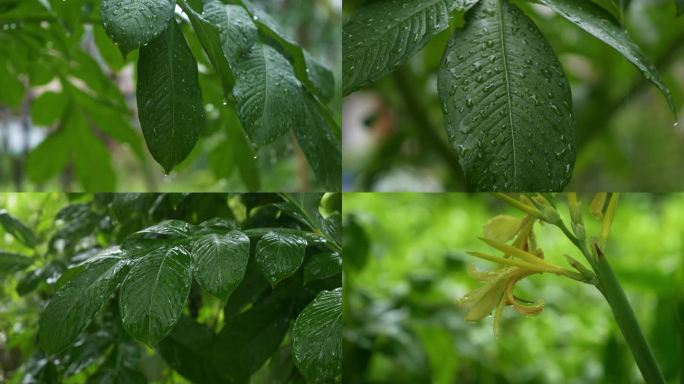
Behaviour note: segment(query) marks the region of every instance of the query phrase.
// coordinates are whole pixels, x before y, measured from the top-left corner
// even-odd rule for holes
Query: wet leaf
[[[262,237],[258,242],[256,246],[256,262],[262,273],[273,286],[296,272],[302,264],[304,257],[304,252],[308,241],[298,236],[280,232],[272,231]]]
[[[112,40],[117,44],[124,55],[133,50],[149,43],[163,32],[167,27],[174,14],[175,1],[169,0],[101,0],[101,19],[105,30]]]
[[[214,234],[208,234],[194,241],[192,248],[192,254],[194,261],[194,276],[201,287],[224,302],[243,279],[249,258],[250,242],[248,237],[239,231],[232,231],[224,235]]]

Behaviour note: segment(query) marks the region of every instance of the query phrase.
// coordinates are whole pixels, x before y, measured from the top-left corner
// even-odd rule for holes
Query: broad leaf
[[[122,322],[128,333],[135,338],[151,345],[156,343],[168,335],[178,320],[189,293],[192,280],[191,267],[191,255],[182,247],[174,247],[170,248],[161,246],[155,249],[150,253],[139,259],[133,266],[122,284],[119,303]]]
[[[445,52],[439,73],[438,86],[449,139],[458,151],[469,189],[479,191],[561,191],[569,180],[575,159],[575,134],[570,87],[556,56],[540,32],[530,19],[508,1],[498,0],[482,0],[468,15],[465,28],[454,33]]]
[[[101,0],[101,19],[106,32],[119,47],[124,55],[132,50],[147,44],[162,33],[167,27],[174,14],[175,1],[171,0]]]
[[[307,282],[315,280],[324,279],[337,275],[342,272],[342,259],[340,253],[336,252],[326,252],[311,256],[305,264],[304,267],[304,281]]]
[[[194,276],[201,287],[213,295],[225,301],[243,279],[249,258],[250,242],[248,237],[239,231],[232,231],[224,235],[210,234],[201,237],[194,242],[192,248],[192,254],[194,261]]]
[[[29,257],[19,254],[4,251],[0,250],[0,275],[12,273],[16,272],[21,271],[29,267],[33,264],[33,259]]]
[[[369,2],[358,10],[343,26],[343,94],[346,95],[379,79],[392,71],[425,46],[432,37],[448,28],[450,19],[449,13],[456,10],[465,11],[474,5],[478,0],[427,0],[423,1],[403,0],[388,0],[384,1]]]
[[[323,291],[300,313],[295,323],[293,331],[293,352],[297,366],[307,381],[314,383],[324,383],[331,382],[341,374],[342,342],[342,288],[331,291]]]
[[[268,45],[256,43],[236,66],[237,81],[233,93],[236,100],[238,116],[245,130],[253,143],[259,147],[268,144],[303,122],[304,117],[303,96],[300,83],[295,76],[290,63],[278,52]]]
[[[229,380],[228,382],[246,383],[251,375],[255,372],[270,358],[280,345],[289,327],[289,308],[279,303],[265,303],[254,307],[226,321],[224,327],[217,337],[213,353],[215,364]]]
[[[77,337],[90,322],[92,318],[108,299],[116,288],[121,276],[125,272],[127,264],[118,257],[102,257],[92,261],[75,276],[58,290],[41,315],[38,334],[42,348],[50,354],[61,352],[74,342]]]
[[[651,64],[638,46],[631,39],[626,31],[611,20],[611,16],[597,5],[587,0],[540,0],[541,3],[546,5],[568,20],[615,49],[639,69],[646,78],[658,87],[667,100],[672,111],[676,113],[676,107],[669,90],[662,80],[656,68]]]
[[[26,171],[29,178],[33,181],[38,183],[42,183],[59,174],[67,165],[71,158],[71,153],[64,148],[71,148],[70,137],[68,133],[62,128],[48,135],[36,148],[29,153],[26,163]]]
[[[311,95],[305,94],[303,103],[305,110],[306,117],[301,124],[295,125],[294,130],[298,142],[317,178],[326,190],[333,191],[337,191],[341,190],[341,181],[342,163],[341,146],[340,142],[333,133],[332,129],[321,114],[316,102]]]
[[[30,110],[32,123],[39,126],[50,126],[59,120],[63,115],[66,109],[68,101],[68,97],[63,94],[65,93],[45,92],[32,101]]]
[[[11,215],[4,209],[0,209],[0,224],[5,230],[8,233],[23,244],[29,247],[33,247],[36,245],[37,241],[33,231],[20,221]]]
[[[190,235],[194,228],[191,224],[181,220],[166,220],[141,230],[133,234],[132,237],[154,238],[177,239],[185,238]]]
[[[141,127],[150,152],[157,162],[169,173],[175,165],[184,160],[190,153],[197,141],[204,124],[204,108],[198,80],[197,63],[188,46],[179,27],[173,19],[162,34],[140,50],[138,73],[137,102]]]
[[[203,16],[208,20],[218,27],[223,51],[231,64],[234,65],[239,61],[240,56],[250,50],[257,40],[257,29],[252,19],[245,9],[237,5],[225,4],[218,0],[209,0],[204,2]]]
[[[256,262],[262,273],[265,276],[272,286],[295,273],[302,264],[304,257],[304,252],[307,245],[307,241],[301,237],[281,232],[272,231],[263,236],[256,245]]]

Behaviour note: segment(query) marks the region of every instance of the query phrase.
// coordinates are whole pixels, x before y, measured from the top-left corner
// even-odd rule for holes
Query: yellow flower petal
[[[518,258],[523,260],[528,263],[537,265],[545,267],[547,271],[558,271],[562,270],[562,268],[547,262],[540,258],[536,255],[531,253],[504,243],[499,242],[495,240],[484,238],[479,239],[483,241],[494,248],[504,253]]]
[[[466,295],[460,302],[467,305],[469,308],[465,318],[466,321],[477,321],[482,319],[489,315],[499,302],[502,299],[507,280],[504,278],[500,277],[490,281]]]
[[[484,226],[484,237],[496,240],[503,242],[507,242],[513,238],[517,234],[521,227],[522,219],[508,215],[498,215],[487,222]]]

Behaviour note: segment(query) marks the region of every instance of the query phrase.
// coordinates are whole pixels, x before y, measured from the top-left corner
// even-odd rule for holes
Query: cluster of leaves
[[[90,382],[148,382],[139,368],[142,342],[156,349],[169,366],[189,380],[199,383],[246,383],[260,369],[270,377],[291,382],[337,382],[341,380],[342,291],[341,287],[340,196],[328,195],[321,207],[322,194],[280,195],[186,195],[122,194],[79,197],[55,216],[56,228],[44,242],[27,226],[4,211],[0,213],[0,224],[28,249],[50,261],[38,267],[35,257],[0,251],[0,274],[23,272],[17,290],[24,296],[38,289],[48,302],[40,317],[38,339],[42,350],[24,366],[24,381],[37,377],[43,382],[56,382],[86,371]],[[218,303],[213,322],[201,317],[203,302],[210,302],[212,296]]]
[[[456,16],[465,14],[465,26],[455,31],[444,51],[437,85],[448,138],[455,148],[470,190],[544,191],[562,190],[570,180],[575,162],[575,126],[570,88],[565,73],[548,42],[531,19],[511,0],[434,0],[417,3],[403,0],[364,2],[343,26],[343,94],[348,94],[372,83],[393,71],[426,45],[434,36],[447,29]],[[582,0],[541,0],[539,2],[619,52],[665,95],[671,110],[675,110],[671,95],[657,71],[617,21],[622,11],[621,2]],[[681,2],[675,0],[679,15],[684,11]]]
[[[260,189],[256,152],[292,131],[320,185],[329,190],[340,190],[341,155],[339,126],[328,106],[335,93],[333,73],[296,43],[273,18],[247,0],[225,4],[218,0],[139,0],[80,0],[65,2],[57,0],[4,1],[0,6],[1,82],[6,85],[0,93],[0,102],[16,109],[20,108],[26,91],[21,79],[25,77],[30,87],[39,87],[57,79],[62,90],[42,93],[32,104],[31,116],[34,123],[43,126],[58,126],[27,158],[27,172],[30,179],[39,183],[50,180],[72,164],[76,178],[86,191],[112,191],[116,180],[109,153],[100,135],[129,145],[140,161],[145,161],[142,141],[131,125],[131,112],[118,87],[102,69],[103,65],[115,72],[137,58],[137,113],[146,145],[153,158],[168,172],[188,157],[202,135],[220,128],[227,131],[206,156],[217,177],[227,177],[236,167],[249,190]],[[80,46],[85,33],[91,34],[102,61],[89,54]],[[207,100],[218,107],[218,117],[204,115]],[[211,73],[212,84],[200,81],[206,74],[198,73],[198,62]],[[92,24],[84,29],[83,22]]]

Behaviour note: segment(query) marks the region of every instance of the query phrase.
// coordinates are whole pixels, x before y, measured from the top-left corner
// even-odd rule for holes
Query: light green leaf
[[[167,30],[140,50],[140,56],[138,66],[138,77],[137,100],[141,127],[151,154],[168,174],[176,164],[184,160],[190,153],[197,141],[204,125],[204,109],[198,79],[197,63],[188,46],[178,25],[172,20]]]
[[[92,260],[80,273],[75,276],[59,289],[50,301],[40,317],[39,330],[38,336],[43,349],[50,354],[58,353],[69,347],[90,322],[92,318],[108,299],[116,288],[121,276],[126,270],[126,262],[118,257],[101,257]]]
[[[29,267],[33,264],[33,259],[29,257],[19,254],[4,251],[0,250],[0,275],[12,273],[20,271],[25,269]]]
[[[237,81],[233,93],[236,100],[238,116],[251,141],[258,146],[267,145],[304,121],[303,96],[300,83],[295,76],[290,63],[278,52],[270,46],[258,43],[248,52],[236,66]]]
[[[116,46],[107,35],[102,26],[98,25],[93,25],[93,37],[99,53],[112,70],[117,71],[121,70],[125,63],[124,58]]]
[[[65,148],[71,148],[70,138],[65,129],[59,129],[49,135],[34,149],[28,155],[26,167],[28,177],[33,181],[39,183],[44,182],[57,175],[66,167],[72,157],[70,151]]]
[[[145,45],[161,34],[167,27],[174,14],[175,1],[171,0],[101,0],[101,19],[105,30],[110,37],[119,47],[124,55],[132,50]]]
[[[240,56],[248,52],[257,41],[257,29],[250,16],[244,8],[236,5],[224,4],[217,0],[209,0],[204,2],[203,16],[209,21],[218,27],[220,34],[220,39],[223,50],[231,65],[235,65],[239,60]]]
[[[4,209],[0,209],[0,224],[5,230],[8,233],[23,244],[29,247],[34,247],[37,242],[36,238],[32,230],[19,220],[11,215]]]
[[[25,88],[13,66],[9,66],[9,62],[5,61],[4,59],[0,59],[0,84],[3,84],[0,88],[0,104],[3,104],[13,109],[18,110],[24,100],[25,92]]]
[[[669,90],[662,80],[656,68],[650,63],[637,44],[633,42],[626,31],[612,21],[610,15],[597,5],[587,0],[540,0],[541,3],[546,5],[568,20],[587,32],[615,49],[642,72],[646,79],[653,83],[662,93],[665,97],[671,110],[676,113],[676,107]]]
[[[298,236],[285,233],[272,231],[263,236],[258,242],[256,246],[256,261],[259,268],[262,273],[270,283],[273,286],[296,272],[302,264],[307,243],[306,240]]]
[[[457,10],[465,11],[474,5],[478,0],[427,0],[423,1],[403,0],[385,0],[387,1],[370,2],[362,7],[343,25],[343,94],[346,95],[375,81],[391,72],[425,46],[432,37],[448,28],[450,19],[450,12]]]
[[[131,336],[149,345],[156,344],[170,333],[178,320],[189,293],[192,280],[191,265],[191,256],[184,247],[166,247],[162,246],[151,250],[148,254],[140,258],[132,267],[121,287],[119,302],[120,312],[123,325]]]
[[[532,21],[508,1],[498,0],[482,0],[468,15],[465,28],[455,31],[444,54],[440,68],[438,83],[439,97],[442,104],[449,139],[458,151],[469,189],[479,191],[561,191],[569,181],[575,160],[575,135],[570,88],[562,68],[550,46]]]
[[[113,168],[109,151],[99,138],[95,136],[88,126],[83,115],[78,109],[74,107],[68,112],[64,123],[72,125],[68,128],[72,138],[72,148],[74,169],[78,180],[86,191],[91,192],[111,192],[115,190],[116,182],[116,174]]]
[[[331,291],[323,291],[300,313],[295,323],[293,331],[293,351],[297,367],[308,382],[317,383],[325,383],[334,381],[341,373],[342,343],[342,288]]]
[[[68,98],[64,93],[45,92],[32,101],[30,109],[32,123],[39,126],[50,126],[59,120],[64,115],[68,102]]]
[[[207,234],[194,241],[192,248],[192,254],[194,261],[194,276],[201,287],[224,302],[243,279],[249,258],[250,241],[248,237],[239,231],[232,231],[224,235],[214,234]]]
[[[249,140],[242,128],[240,121],[237,116],[235,111],[231,108],[224,112],[227,118],[227,135],[233,146],[233,154],[242,180],[249,191],[256,191],[260,189],[261,181],[258,161],[252,144]]]

